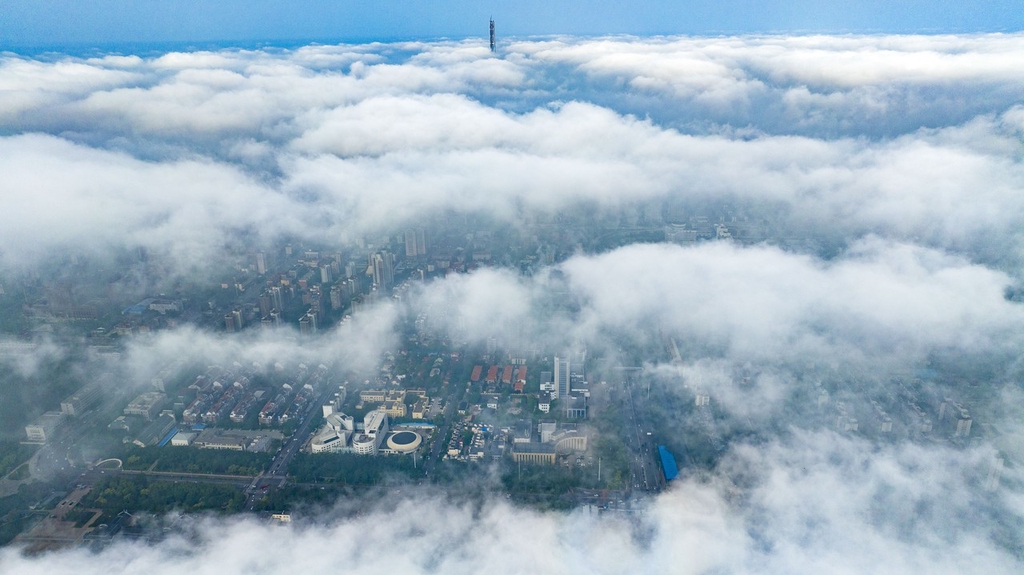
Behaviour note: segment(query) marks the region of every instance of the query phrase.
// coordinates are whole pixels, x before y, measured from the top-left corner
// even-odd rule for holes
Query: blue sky
[[[636,34],[722,34],[768,32],[972,32],[1017,31],[1024,28],[1024,11],[1019,0],[978,0],[966,3],[949,0],[866,1],[842,2],[823,0],[722,0],[714,3],[689,0],[634,3],[599,3],[570,0],[475,1],[471,0],[414,1],[410,0],[218,0],[5,0],[0,6],[0,43],[3,47],[140,42],[269,41],[280,40],[358,41],[448,37],[459,38],[485,34],[488,15],[496,18],[500,36]]]

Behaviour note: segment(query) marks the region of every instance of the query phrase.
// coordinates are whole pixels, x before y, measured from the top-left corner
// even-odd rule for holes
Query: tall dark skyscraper
[[[489,44],[491,52],[495,52],[496,48],[495,47],[495,23],[492,17],[489,22],[489,38],[490,40]]]
[[[570,363],[568,359],[560,359],[557,355],[554,359],[554,392],[551,397],[560,399],[567,403],[569,401],[570,387]]]

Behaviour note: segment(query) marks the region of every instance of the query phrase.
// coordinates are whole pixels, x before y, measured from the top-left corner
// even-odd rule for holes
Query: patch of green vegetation
[[[27,479],[30,477],[30,471],[27,463],[20,465],[17,469],[10,474],[9,479],[17,481]]]
[[[32,524],[33,516],[38,511],[33,511],[31,507],[47,497],[56,486],[43,483],[35,483],[20,486],[18,492],[9,496],[0,498],[0,546],[5,545],[25,529]]]
[[[84,507],[98,508],[107,513],[116,513],[122,510],[164,513],[174,510],[189,512],[212,511],[230,513],[242,511],[245,501],[245,495],[240,489],[229,486],[204,483],[150,481],[144,477],[111,477],[98,482],[80,504]]]
[[[374,457],[352,454],[313,454],[297,453],[289,467],[289,473],[299,483],[336,483],[348,485],[378,485],[390,476],[409,477],[421,475],[422,471],[415,468],[412,458],[407,456],[383,457]]]
[[[272,489],[255,501],[254,510],[258,512],[262,511],[271,512],[291,512],[300,507],[330,504],[342,496],[351,495],[351,491],[345,486],[338,484],[332,484],[317,487],[303,486],[288,486],[284,488]]]
[[[4,476],[24,462],[32,455],[36,448],[35,446],[30,446],[11,441],[4,441],[0,443],[0,477]]]
[[[477,465],[468,462],[455,460],[439,460],[433,469],[430,478],[431,482],[435,484],[450,485],[454,484],[463,485],[475,479],[479,479],[481,471]]]
[[[92,519],[95,514],[95,511],[88,510],[80,508],[76,508],[68,512],[65,517],[65,521],[75,522],[74,528],[82,528]]]
[[[596,488],[621,489],[629,487],[629,468],[628,455],[625,445],[617,438],[605,436],[598,438],[595,442],[595,458],[599,458],[602,474],[600,482],[594,477],[592,481],[588,481],[589,485]]]
[[[501,482],[509,494],[519,494],[561,495],[581,486],[582,473],[575,468],[567,468],[563,466],[545,465],[539,464],[517,465],[507,460]]]
[[[140,448],[134,445],[125,445],[117,456],[122,460],[124,469],[133,470],[148,470],[156,463],[153,471],[200,473],[256,476],[264,470],[273,458],[270,453],[254,453],[238,451],[207,450],[190,447],[172,447],[174,446]]]

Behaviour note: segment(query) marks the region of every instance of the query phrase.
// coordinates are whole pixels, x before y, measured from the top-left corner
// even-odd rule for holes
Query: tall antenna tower
[[[490,50],[492,53],[496,51],[495,42],[495,23],[493,19],[494,18],[490,18],[489,25],[489,42]]]

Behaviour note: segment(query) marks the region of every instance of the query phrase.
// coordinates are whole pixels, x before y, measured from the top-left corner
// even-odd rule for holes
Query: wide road
[[[257,500],[265,490],[276,483],[276,487],[283,487],[287,480],[287,473],[290,462],[309,437],[313,411],[319,409],[335,393],[336,385],[330,383],[316,400],[309,402],[302,417],[302,422],[292,435],[286,439],[265,472],[251,481],[246,489],[247,498],[246,509],[252,511]]]
[[[149,479],[164,481],[205,483],[225,484],[243,487],[250,485],[253,479],[252,476],[220,474],[193,473],[183,472],[162,472],[138,470],[111,470],[106,473],[116,474],[145,476]]]
[[[632,488],[643,491],[658,491],[664,486],[664,479],[659,465],[655,460],[655,447],[651,434],[651,428],[646,421],[646,389],[641,389],[637,384],[637,378],[632,374],[628,374],[623,384],[627,392],[629,404],[629,409],[627,413],[625,434],[630,451],[630,465]]]

